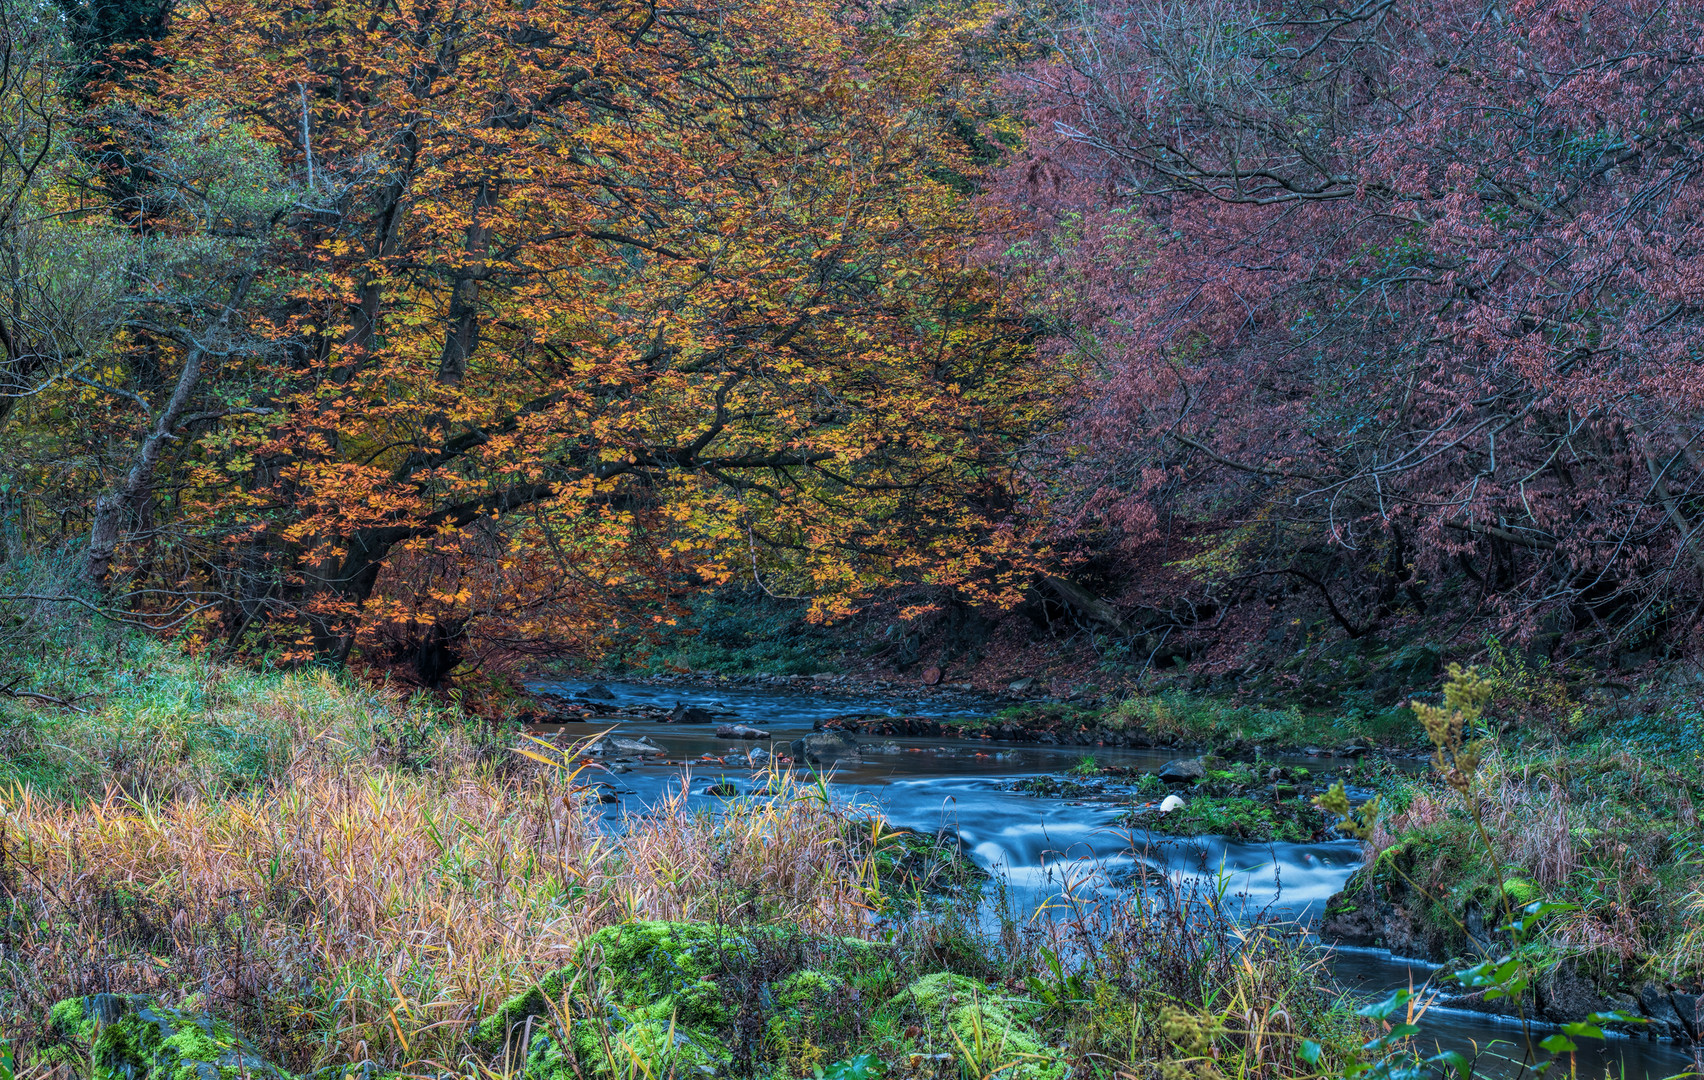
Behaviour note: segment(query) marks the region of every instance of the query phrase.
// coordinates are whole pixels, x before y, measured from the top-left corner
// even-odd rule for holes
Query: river
[[[1113,800],[1037,798],[1008,789],[1014,779],[1064,772],[1092,751],[1097,763],[1153,770],[1183,752],[938,738],[862,737],[862,760],[837,763],[831,778],[841,797],[875,803],[893,825],[930,833],[951,828],[978,864],[1007,880],[1014,907],[1036,912],[1068,882],[1074,887],[1114,887],[1140,864],[1175,878],[1227,876],[1230,896],[1245,909],[1310,923],[1361,862],[1360,844],[1353,839],[1311,844],[1234,842],[1223,838],[1157,839],[1115,824],[1121,809]],[[622,799],[612,812],[642,808],[687,782],[691,799],[717,803],[705,790],[725,778],[743,794],[753,783],[743,755],[754,746],[785,748],[821,720],[854,713],[944,717],[986,715],[987,702],[950,693],[908,701],[788,688],[554,681],[533,683],[532,689],[578,699],[594,690],[609,712],[689,706],[727,709],[731,720],[764,727],[770,738],[752,743],[716,737],[715,725],[624,721],[617,734],[648,738],[667,751],[667,759],[610,777]],[[1486,1076],[1519,1075],[1520,1027],[1492,1016],[1434,1007],[1424,1017],[1422,1042],[1477,1057]],[[1700,1068],[1689,1049],[1651,1040],[1613,1037],[1599,1045],[1586,1040],[1576,1062],[1582,1076],[1659,1080]],[[1370,998],[1425,981],[1433,968],[1380,950],[1336,949],[1329,954],[1333,970],[1348,994]],[[1321,770],[1347,763],[1327,757],[1276,759]],[[613,725],[570,724],[589,733]]]

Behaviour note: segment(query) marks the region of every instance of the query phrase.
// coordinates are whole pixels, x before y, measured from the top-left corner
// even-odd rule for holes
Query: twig
[[[78,707],[74,702],[94,695],[90,693],[77,695],[71,698],[61,698],[50,695],[32,691],[14,689],[10,687],[0,687],[0,694],[12,698],[26,698],[40,701],[81,714],[87,714],[88,710]]]

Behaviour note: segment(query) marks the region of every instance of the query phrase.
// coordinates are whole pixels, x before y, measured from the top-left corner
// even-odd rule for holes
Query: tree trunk
[[[127,519],[134,516],[151,491],[158,460],[196,390],[207,352],[222,352],[229,338],[231,318],[246,294],[253,276],[245,274],[233,289],[231,299],[214,322],[192,343],[172,394],[139,447],[131,468],[115,488],[103,494],[96,501],[83,573],[88,582],[104,587]]]
[[[496,206],[495,184],[482,178],[477,187],[465,236],[466,265],[456,271],[452,292],[448,326],[440,360],[439,378],[446,385],[459,386],[478,343],[480,284],[485,275],[490,229],[482,220],[483,214]]]

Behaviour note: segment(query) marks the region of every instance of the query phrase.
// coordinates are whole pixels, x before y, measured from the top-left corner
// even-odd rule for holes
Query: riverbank
[[[594,770],[573,740],[549,747],[435,701],[321,672],[268,673],[227,665],[142,638],[95,636],[62,654],[64,707],[35,699],[0,701],[9,740],[0,792],[6,939],[0,962],[0,1033],[24,1075],[68,1066],[74,1075],[166,1080],[201,1062],[258,1077],[442,1073],[523,1060],[537,1077],[678,1075],[705,1066],[732,1076],[957,1076],[1168,1076],[1211,1059],[1250,1075],[1299,1078],[1350,1061],[1365,1035],[1298,928],[1238,923],[1209,889],[1100,905],[1071,919],[1033,922],[1013,910],[991,924],[971,910],[982,890],[949,845],[886,826],[874,807],[784,770],[761,773],[762,796],[722,799],[710,813],[682,789],[607,828]]]
[[[1536,977],[1525,996],[1489,999],[1462,987],[1452,994],[1453,1005],[1513,1015],[1519,1009],[1555,1023],[1574,1021],[1596,1012],[1622,1012],[1639,1021],[1622,1029],[1630,1034],[1690,1042],[1704,1040],[1704,838],[1696,811],[1704,799],[1704,760],[1671,743],[1660,756],[1639,739],[1601,738],[1543,749],[1517,744],[1488,751],[1479,766],[1477,800],[1430,774],[1389,779],[1366,847],[1367,863],[1329,904],[1319,932],[1327,942],[1383,948],[1457,969],[1521,951],[1503,928],[1534,903],[1552,906],[1525,946]]]
[[[1704,1039],[1704,837],[1697,810],[1704,797],[1704,709],[1695,695],[1668,695],[1637,714],[1594,715],[1557,679],[1527,671],[1519,678],[1452,667],[1441,705],[1415,705],[1437,750],[1436,767],[1425,774],[1392,776],[1379,801],[1358,812],[1350,825],[1365,841],[1366,862],[1328,906],[1319,933],[1328,942],[1382,946],[1463,972],[1454,1001],[1459,1006],[1567,1022],[1600,1013],[1628,1033],[1688,1042]]]

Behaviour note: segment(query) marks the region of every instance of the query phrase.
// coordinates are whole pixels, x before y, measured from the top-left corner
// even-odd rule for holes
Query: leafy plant
[[[877,1055],[865,1053],[831,1063],[825,1067],[819,1066],[812,1073],[817,1080],[880,1080],[887,1072],[885,1065]]]

